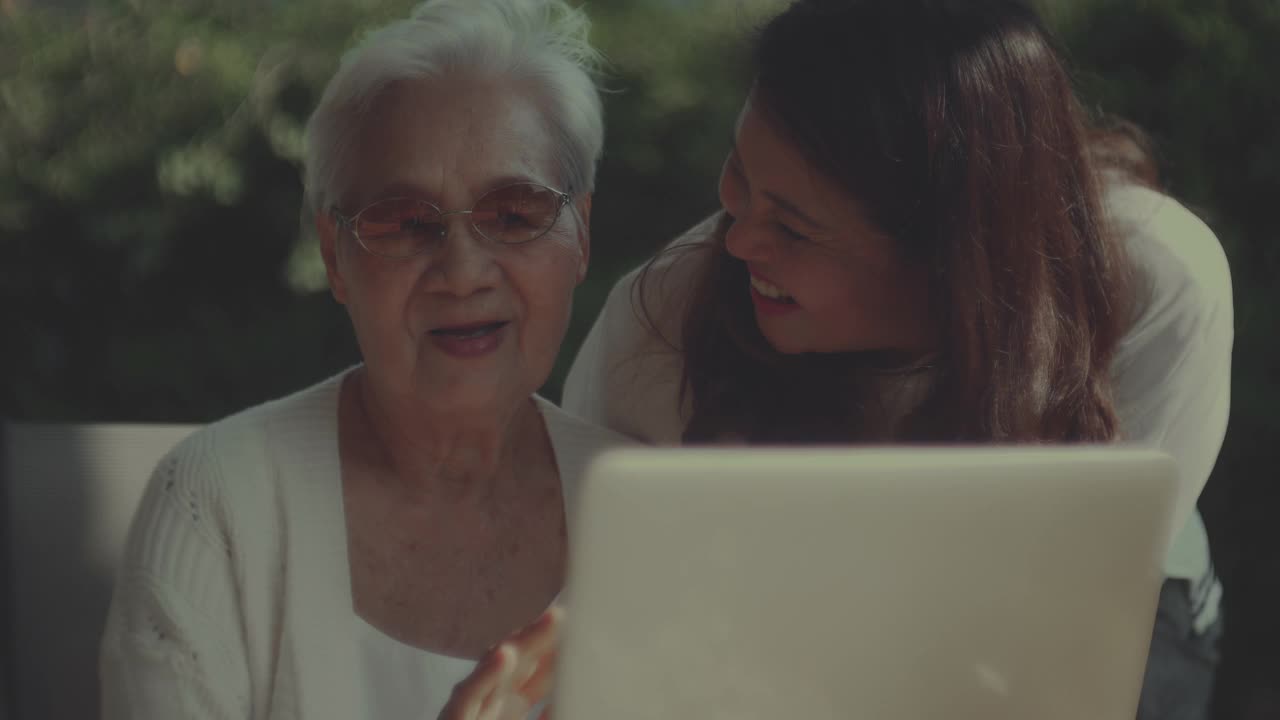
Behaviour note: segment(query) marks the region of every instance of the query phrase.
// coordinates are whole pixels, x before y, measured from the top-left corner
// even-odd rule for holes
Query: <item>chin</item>
[[[779,334],[766,331],[762,328],[762,334],[767,343],[775,352],[785,355],[796,355],[813,351],[792,338],[780,337]]]
[[[867,349],[859,346],[842,346],[831,344],[826,344],[802,338],[787,337],[777,333],[770,333],[762,329],[762,334],[767,342],[774,351],[783,355],[798,355],[814,353],[831,354],[857,352]]]
[[[439,408],[460,411],[488,409],[500,404],[509,403],[516,393],[513,387],[497,378],[477,378],[446,383],[434,384],[428,390],[433,404]]]

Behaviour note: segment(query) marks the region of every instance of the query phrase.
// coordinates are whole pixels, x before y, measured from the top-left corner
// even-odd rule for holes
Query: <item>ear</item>
[[[320,242],[320,249],[332,295],[338,303],[346,305],[347,299],[347,290],[345,281],[341,274],[338,266],[337,251],[337,236],[338,230],[335,219],[328,213],[317,213],[315,219],[315,226]]]
[[[575,203],[579,221],[578,237],[580,246],[581,254],[577,278],[579,285],[585,279],[589,264],[590,252],[590,218],[592,199],[592,193],[583,193]]]

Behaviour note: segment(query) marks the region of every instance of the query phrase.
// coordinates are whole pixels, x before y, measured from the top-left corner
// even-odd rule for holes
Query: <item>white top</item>
[[[475,666],[475,661],[426,651],[403,643],[387,635],[357,616],[353,618],[357,625],[363,664],[366,711],[358,716],[362,720],[435,720],[455,685],[467,677]]]
[[[471,663],[383,642],[374,648],[353,608],[339,457],[337,413],[341,375],[290,396],[252,408],[201,429],[174,448],[156,468],[131,526],[102,642],[101,663],[104,720],[189,718],[243,720],[435,718],[447,698],[447,690],[470,669]],[[567,512],[572,512],[574,491],[589,461],[602,450],[628,442],[620,436],[577,419],[536,397],[559,467]],[[385,673],[386,666],[410,659],[400,679]]]
[[[1159,448],[1173,456],[1179,464],[1181,485],[1176,515],[1183,524],[1164,563],[1167,575],[1193,581],[1201,628],[1216,618],[1220,588],[1212,574],[1206,532],[1194,506],[1220,451],[1228,419],[1233,325],[1232,287],[1226,257],[1214,233],[1192,213],[1172,199],[1138,186],[1116,185],[1109,190],[1106,202],[1135,267],[1138,308],[1135,322],[1120,343],[1112,366],[1115,396],[1123,435],[1130,441]],[[571,367],[564,389],[563,407],[578,415],[648,443],[679,444],[690,408],[678,406],[683,364],[680,354],[658,337],[642,317],[636,283],[638,269],[617,282]],[[644,287],[654,323],[667,339],[679,343],[684,299],[698,266],[691,256],[676,253],[659,261]],[[920,397],[919,375],[885,389],[886,399]],[[672,244],[698,243],[710,233],[715,218],[708,218]]]

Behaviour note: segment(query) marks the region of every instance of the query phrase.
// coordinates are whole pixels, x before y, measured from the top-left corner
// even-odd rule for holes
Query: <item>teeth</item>
[[[795,302],[792,297],[783,293],[781,289],[753,275],[750,279],[751,286],[762,295],[768,298],[781,301],[786,301]]]
[[[469,330],[440,329],[429,331],[433,334],[440,335],[447,335],[466,339],[471,338],[480,337],[491,333],[501,328],[506,323],[497,323],[489,325],[482,326]]]

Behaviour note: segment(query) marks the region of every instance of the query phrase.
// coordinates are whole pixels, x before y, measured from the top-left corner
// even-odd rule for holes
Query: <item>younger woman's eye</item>
[[[778,229],[789,239],[797,241],[806,242],[811,240],[810,236],[805,235],[782,223],[777,223]]]

